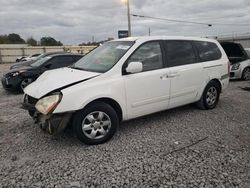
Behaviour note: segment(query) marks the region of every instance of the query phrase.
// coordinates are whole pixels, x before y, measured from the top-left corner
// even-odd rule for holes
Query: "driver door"
[[[138,73],[130,74],[124,74],[123,77],[126,92],[126,96],[127,114],[129,119],[134,118],[152,113],[163,110],[167,109],[169,104],[170,94],[170,79],[168,79],[169,69],[164,67],[165,63],[164,62],[162,46],[161,41],[153,41],[142,44],[129,58],[126,63],[127,65],[132,62],[141,62],[143,65],[143,71]]]

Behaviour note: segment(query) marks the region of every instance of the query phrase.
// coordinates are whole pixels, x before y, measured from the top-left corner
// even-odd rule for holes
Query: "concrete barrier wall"
[[[0,63],[14,63],[18,57],[25,56],[29,56],[33,54],[39,53],[54,52],[58,52],[62,51],[69,52],[73,53],[84,54],[96,47],[94,46],[45,46],[31,47],[25,46],[27,47],[21,47],[13,45],[3,45],[5,46],[0,46]]]

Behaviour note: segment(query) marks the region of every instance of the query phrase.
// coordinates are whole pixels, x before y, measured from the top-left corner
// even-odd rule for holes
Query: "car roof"
[[[188,40],[201,41],[216,42],[216,41],[217,40],[208,38],[200,37],[194,37],[178,36],[144,36],[140,37],[130,37],[121,39],[117,39],[113,41],[139,41],[144,42],[144,41],[161,40]]]
[[[45,56],[56,54],[64,54],[68,52],[63,51],[59,51],[57,52],[49,52],[42,54]]]
[[[46,55],[51,57],[64,56],[69,56],[67,55],[74,56],[84,56],[82,54],[78,54],[68,53],[57,53],[59,54],[56,54]]]

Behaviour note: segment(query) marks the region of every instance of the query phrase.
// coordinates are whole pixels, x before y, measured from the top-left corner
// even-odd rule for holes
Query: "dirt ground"
[[[87,146],[81,143],[75,138],[74,133],[70,130],[57,136],[51,136],[44,133],[34,123],[25,110],[21,109],[22,94],[14,94],[6,92],[0,85],[0,187],[212,187],[241,187],[246,188],[250,187],[250,91],[243,91],[240,87],[250,86],[250,81],[232,81],[228,89],[221,95],[220,103],[214,110],[204,111],[197,109],[194,105],[190,105],[162,112],[123,123],[117,133],[112,140],[104,144],[96,146]],[[0,65],[0,77],[11,66],[7,65]]]

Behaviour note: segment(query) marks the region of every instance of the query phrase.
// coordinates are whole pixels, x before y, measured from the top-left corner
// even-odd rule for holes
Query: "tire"
[[[21,91],[24,91],[25,87],[26,87],[34,81],[32,78],[25,78],[21,81],[20,86]]]
[[[115,110],[108,104],[101,102],[96,102],[89,105],[85,108],[82,110],[78,111],[75,115],[73,119],[73,128],[76,135],[79,140],[84,143],[88,145],[95,145],[104,143],[111,139],[117,130],[117,129],[119,125],[119,119]]]
[[[250,67],[247,67],[243,70],[242,75],[242,80],[250,80]]]
[[[205,110],[214,109],[217,105],[219,100],[220,94],[220,88],[219,84],[215,81],[210,81],[207,85],[204,91],[200,100],[196,103],[197,107],[203,110]]]

